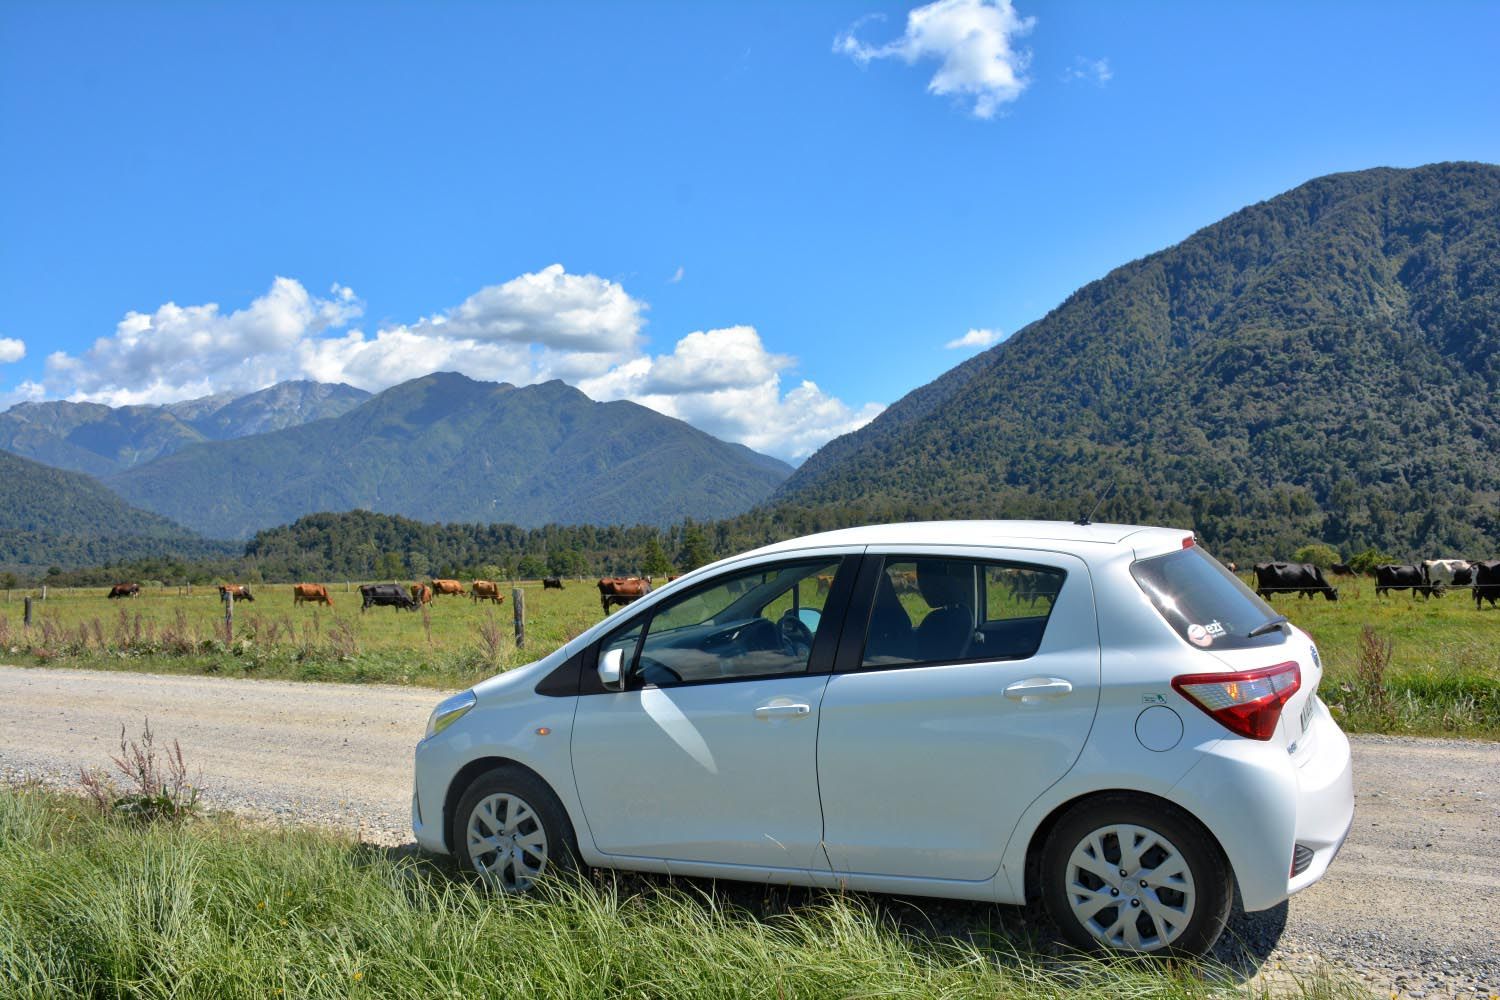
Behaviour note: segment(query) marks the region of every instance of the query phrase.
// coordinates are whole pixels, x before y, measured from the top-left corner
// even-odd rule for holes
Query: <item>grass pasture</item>
[[[1188,962],[1110,961],[1038,951],[1001,929],[945,933],[899,920],[899,904],[829,893],[771,890],[749,905],[701,888],[678,889],[661,880],[574,879],[528,897],[486,896],[438,865],[305,829],[252,827],[223,816],[154,826],[101,815],[81,798],[0,787],[0,995],[17,1000],[63,997],[162,998],[559,998],[844,998],[849,997],[1044,1000],[1078,996],[1111,1000],[1207,1000],[1228,997],[1334,1000],[1369,996],[1352,982],[1321,974],[1264,986],[1245,986],[1210,965]]]
[[[551,651],[602,618],[598,592],[592,581],[567,581],[563,590],[544,590],[538,581],[525,582],[526,648],[516,649],[511,587],[502,583],[503,604],[475,603],[468,597],[435,597],[432,604],[414,612],[384,607],[361,612],[358,584],[328,584],[333,607],[294,603],[291,585],[252,585],[255,601],[235,603],[233,641],[226,642],[223,606],[214,587],[143,589],[139,597],[107,600],[107,588],[50,589],[46,602],[34,600],[32,628],[23,629],[23,608],[19,591],[0,607],[0,646],[12,663],[304,680],[461,687]]]
[[[357,585],[330,584],[334,607],[294,606],[290,585],[256,585],[256,601],[236,604],[234,640],[225,642],[222,607],[214,588],[196,587],[190,596],[176,588],[148,589],[135,599],[107,600],[105,588],[51,590],[47,601],[35,601],[32,628],[23,629],[21,592],[0,603],[0,650],[8,663],[309,680],[461,687],[549,652],[602,618],[594,581],[569,581],[563,591],[542,589],[539,581],[522,582],[527,614],[527,648],[515,649],[509,585],[503,605],[475,604],[467,598],[442,597],[415,613],[376,607],[361,615]],[[1320,693],[1349,731],[1500,738],[1500,610],[1476,610],[1466,590],[1427,600],[1404,592],[1377,598],[1372,579],[1339,580],[1340,601],[1279,595],[1271,602],[1317,639],[1327,671]],[[1365,626],[1372,628],[1375,645],[1362,638]]]

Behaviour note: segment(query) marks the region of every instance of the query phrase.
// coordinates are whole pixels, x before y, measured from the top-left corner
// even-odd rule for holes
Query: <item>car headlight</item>
[[[471,689],[444,700],[436,706],[428,720],[425,737],[431,737],[449,727],[477,704],[477,697]]]

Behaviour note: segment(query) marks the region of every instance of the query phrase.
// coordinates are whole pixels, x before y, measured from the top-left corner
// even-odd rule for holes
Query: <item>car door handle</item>
[[[809,715],[811,710],[809,704],[791,703],[774,703],[757,707],[754,711],[755,717],[762,719],[782,717],[795,717]]]
[[[1008,698],[1022,701],[1042,697],[1056,697],[1070,693],[1074,687],[1069,680],[1055,677],[1034,677],[1015,682],[1007,686],[1003,691]]]

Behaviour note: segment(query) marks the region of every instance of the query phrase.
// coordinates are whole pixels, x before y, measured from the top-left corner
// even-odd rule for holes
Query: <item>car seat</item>
[[[930,560],[916,562],[916,572],[918,589],[925,602],[933,609],[916,629],[913,652],[918,660],[938,662],[963,659],[967,654],[975,636],[973,567],[967,563]]]

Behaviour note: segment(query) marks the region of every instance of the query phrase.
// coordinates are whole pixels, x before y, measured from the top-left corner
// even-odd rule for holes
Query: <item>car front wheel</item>
[[[1078,947],[1144,953],[1204,954],[1221,935],[1229,914],[1233,893],[1230,871],[1217,845],[1198,822],[1171,805],[1116,795],[1083,803],[1063,816],[1048,838],[1043,855],[1044,896],[1049,913],[1066,937]]]
[[[455,817],[458,826],[456,844],[459,861],[487,885],[505,892],[527,892],[541,877],[576,867],[576,848],[566,814],[553,792],[534,775],[514,768],[497,768],[475,779],[461,799]]]

